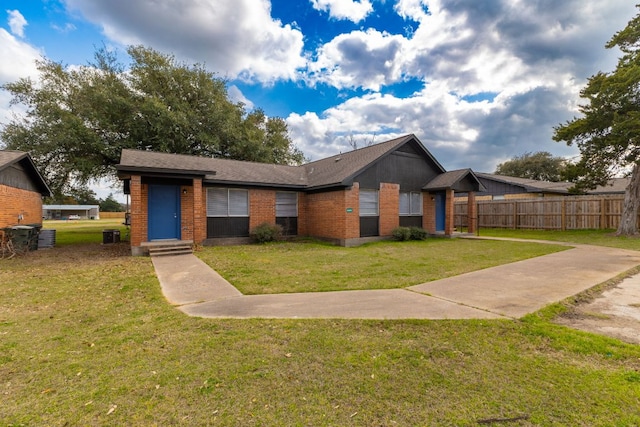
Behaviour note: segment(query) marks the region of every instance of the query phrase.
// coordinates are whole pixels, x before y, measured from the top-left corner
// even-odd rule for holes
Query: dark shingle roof
[[[570,189],[573,185],[572,183],[563,181],[561,182],[556,182],[542,181],[530,179],[493,174],[483,173],[477,173],[476,175],[482,179],[486,179],[498,182],[520,186],[524,188],[528,192],[546,192],[553,193],[568,194]]]
[[[21,160],[27,156],[26,152],[7,150],[0,150],[0,170],[1,170]]]
[[[382,158],[409,141],[416,138],[412,135],[407,135],[402,137],[348,152],[343,153],[303,165],[306,171],[310,187],[323,187],[342,184],[348,184],[346,181],[352,178],[364,169],[376,161]]]
[[[25,172],[30,176],[33,182],[40,193],[42,195],[46,197],[51,196],[51,191],[46,182],[36,167],[36,166],[28,153],[20,151],[8,150],[0,150],[0,171],[1,171],[13,165],[18,163],[25,168]]]
[[[471,169],[467,168],[468,169],[463,169],[446,172],[437,176],[426,185],[423,188],[423,190],[432,191],[437,191],[451,188],[457,191],[484,191],[485,189]],[[466,179],[466,184],[472,185],[473,189],[461,187]]]
[[[208,182],[233,182],[268,185],[306,186],[306,177],[300,167],[212,158],[208,158],[195,156],[126,149],[122,151],[120,163],[117,167],[119,171],[148,171],[170,173],[174,174],[204,176]]]
[[[606,184],[598,187],[594,189],[587,192],[589,194],[614,194],[625,193],[627,185],[629,184],[630,178],[613,178]]]
[[[116,169],[121,172],[143,171],[168,174],[204,176],[207,182],[216,183],[229,183],[284,186],[302,188],[321,188],[350,185],[350,179],[369,166],[410,141],[415,141],[433,162],[436,168],[444,172],[443,168],[422,145],[413,134],[363,148],[336,155],[300,166],[291,166],[201,157],[126,149],[122,151],[121,160]]]

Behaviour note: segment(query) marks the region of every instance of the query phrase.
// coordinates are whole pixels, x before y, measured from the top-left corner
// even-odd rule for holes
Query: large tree
[[[577,186],[583,188],[593,188],[598,185],[603,185],[611,178],[621,173],[629,174],[631,178],[626,189],[622,217],[617,231],[618,235],[627,235],[638,234],[637,219],[640,197],[640,15],[636,15],[623,30],[615,34],[607,44],[606,48],[618,47],[623,53],[614,71],[609,73],[600,72],[590,78],[579,95],[587,101],[578,108],[583,115],[555,128],[554,140],[564,141],[569,145],[576,144],[581,153],[581,158],[571,169],[577,180]]]
[[[119,61],[115,54],[103,48],[96,50],[94,61],[83,67],[65,67],[60,63],[45,59],[36,62],[39,73],[37,81],[26,78],[2,86],[13,95],[12,104],[22,105],[26,112],[17,115],[0,130],[0,138],[8,149],[28,150],[56,194],[68,193],[71,188],[101,178],[114,178],[121,150],[127,148],[284,164],[300,164],[304,159],[303,154],[291,144],[286,123],[280,118],[267,117],[260,109],[248,113],[242,104],[229,100],[225,82],[198,64],[179,63],[173,57],[142,46],[131,46],[126,50],[132,62],[127,68]]]
[[[554,157],[551,153],[544,151],[533,153],[525,153],[519,156],[516,156],[510,160],[498,165],[495,174],[545,181],[557,182],[563,180],[567,162],[563,157]]]

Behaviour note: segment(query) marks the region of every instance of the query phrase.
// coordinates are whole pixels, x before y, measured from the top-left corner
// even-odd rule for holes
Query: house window
[[[249,216],[248,191],[239,189],[213,188],[207,189],[207,217],[245,217]]]
[[[298,194],[294,192],[276,192],[276,223],[282,227],[283,234],[287,236],[293,236],[298,234]]]
[[[417,215],[422,215],[422,205],[423,207],[422,193],[418,192],[400,192],[399,197],[399,211],[400,215],[406,216]]]
[[[294,192],[276,192],[276,217],[298,217],[298,194]]]
[[[360,190],[359,199],[359,210],[360,216],[378,216],[379,209],[378,208],[379,205],[378,200],[378,191],[374,190]]]

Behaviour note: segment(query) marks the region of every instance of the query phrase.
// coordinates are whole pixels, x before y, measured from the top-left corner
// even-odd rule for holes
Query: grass
[[[434,280],[567,249],[562,246],[483,240],[441,239],[428,239],[424,241],[392,242],[379,242],[352,248],[345,248],[323,243],[311,242],[297,243],[285,242],[263,245],[225,246],[207,247],[198,252],[198,256],[211,266],[244,294],[258,294],[346,290],[402,288]]]
[[[355,426],[476,425],[483,420],[524,417],[518,421],[494,425],[544,426],[567,425],[623,426],[640,424],[640,347],[600,336],[572,330],[549,322],[553,307],[519,321],[491,320],[438,321],[246,320],[192,319],[169,305],[162,295],[149,258],[130,258],[126,244],[71,243],[52,250],[45,250],[0,263],[0,425],[222,425]],[[438,240],[431,250],[455,250],[457,241]],[[96,228],[95,242],[101,242],[101,227]],[[59,228],[58,236],[62,237],[73,229]],[[75,233],[68,241],[86,239]]]
[[[107,219],[105,220],[75,220],[71,221],[61,220],[45,220],[43,224],[43,229],[56,229],[56,246],[63,246],[71,244],[88,243],[101,243],[103,237],[102,232],[106,229],[112,229],[119,230],[123,241],[126,236],[127,229],[122,223],[122,219]]]
[[[614,236],[615,230],[570,230],[566,231],[546,230],[519,230],[492,228],[482,228],[479,232],[479,236],[531,239],[558,241],[581,244],[588,244],[634,250],[640,250],[640,237],[636,236]]]

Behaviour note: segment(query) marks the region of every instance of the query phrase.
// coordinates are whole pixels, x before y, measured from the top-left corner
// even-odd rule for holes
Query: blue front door
[[[159,185],[149,184],[148,201],[148,240],[171,239],[180,239],[180,187],[175,185]]]
[[[446,198],[444,193],[435,193],[435,213],[436,231],[445,231],[445,226]]]

